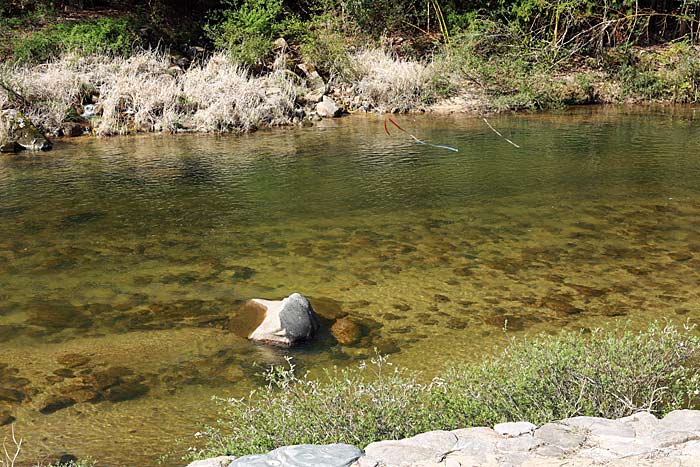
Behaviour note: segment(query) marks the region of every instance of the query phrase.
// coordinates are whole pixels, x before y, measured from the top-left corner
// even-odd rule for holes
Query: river
[[[93,457],[106,466],[154,465],[160,455],[171,453],[164,465],[176,465],[199,427],[217,417],[211,396],[242,396],[261,383],[261,370],[292,355],[302,371],[357,364],[378,349],[396,362],[431,377],[447,364],[475,360],[497,352],[510,337],[597,326],[620,319],[637,328],[655,319],[696,322],[700,316],[700,133],[695,109],[685,107],[631,108],[594,107],[558,112],[494,116],[488,122],[521,147],[510,146],[476,116],[394,115],[399,125],[422,140],[459,149],[458,153],[418,144],[399,130],[386,135],[381,115],[359,116],[324,121],[311,128],[272,129],[242,136],[164,135],[63,140],[49,153],[0,156],[0,418],[16,417],[16,430],[24,439],[23,459],[28,463],[41,459],[54,460],[61,452]],[[279,299],[295,291],[307,295],[322,316],[347,316],[361,323],[367,334],[356,346],[342,346],[325,332],[317,342],[297,350],[267,348],[237,337],[229,320],[246,298]]]

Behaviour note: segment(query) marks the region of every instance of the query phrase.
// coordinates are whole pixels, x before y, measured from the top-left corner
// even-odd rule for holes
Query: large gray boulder
[[[36,128],[25,115],[15,109],[4,111],[0,113],[0,152],[17,152],[22,150],[41,151],[52,149],[52,144],[39,129]]]
[[[260,306],[262,312],[262,321],[247,337],[252,340],[275,345],[292,346],[311,339],[318,329],[319,325],[314,311],[308,299],[297,292],[281,300],[273,301],[261,299],[252,299],[251,302]]]

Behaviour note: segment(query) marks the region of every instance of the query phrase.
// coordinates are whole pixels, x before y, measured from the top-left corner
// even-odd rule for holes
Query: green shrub
[[[452,369],[443,377],[441,386],[432,392],[432,401],[439,408],[435,411],[450,413],[457,425],[487,425],[510,420],[527,420],[537,424],[578,415],[618,418],[643,410],[662,415],[672,410],[697,404],[700,375],[694,361],[700,350],[700,340],[686,330],[678,330],[672,326],[663,327],[653,324],[644,332],[595,329],[587,336],[580,332],[567,332],[557,336],[542,336],[511,343],[502,356],[479,365]]]
[[[323,379],[312,379],[307,376],[296,376],[292,362],[287,368],[274,367],[266,375],[269,385],[245,399],[220,400],[222,407],[220,426],[205,429],[207,446],[197,453],[197,457],[214,456],[224,452],[235,456],[266,451],[274,447],[288,444],[345,442],[363,446],[374,440],[382,438],[395,438],[418,431],[423,427],[419,408],[426,392],[426,385],[417,382],[414,375],[394,367],[383,357],[377,356],[369,367],[361,367],[361,371],[341,370],[328,371]]]
[[[488,425],[511,420],[529,420],[538,424],[575,415],[622,417],[644,409],[660,415],[672,410],[697,406],[700,378],[694,359],[700,350],[700,341],[690,330],[652,324],[646,331],[637,332],[616,328],[584,332],[565,332],[558,336],[545,335],[511,342],[501,356],[477,365],[461,365],[451,368],[430,383],[421,383],[417,374],[394,367],[383,357],[374,358],[371,365],[361,365],[358,370],[329,370],[321,380],[295,375],[293,363],[287,368],[273,368],[267,375],[269,384],[245,398],[221,400],[222,410],[218,424],[204,429],[204,446],[192,456],[240,455],[263,452],[282,445],[345,442],[363,447],[373,441],[411,436],[426,430]]]
[[[138,43],[137,24],[130,17],[122,17],[116,18],[107,17],[94,20],[71,23],[58,23],[14,40],[12,46],[12,54],[15,59],[21,62],[34,62],[45,61],[55,57],[63,52],[77,52],[85,54],[102,53],[125,56],[129,54]]]
[[[206,34],[216,47],[228,51],[233,59],[247,65],[256,65],[262,63],[271,53],[273,40],[285,28],[282,23],[283,5],[283,0],[224,0],[226,8],[215,13],[205,27]]]
[[[326,15],[313,17],[309,24],[309,28],[302,38],[300,50],[303,60],[314,64],[321,74],[332,77],[339,76],[348,79],[349,71],[351,66],[348,53],[348,44],[349,38],[343,32],[337,18]]]
[[[612,74],[620,83],[624,97],[634,100],[667,100],[684,103],[690,103],[697,102],[700,98],[700,57],[696,47],[683,41],[672,44],[668,47],[659,51],[649,51],[626,48],[609,51],[605,59],[613,70]]]

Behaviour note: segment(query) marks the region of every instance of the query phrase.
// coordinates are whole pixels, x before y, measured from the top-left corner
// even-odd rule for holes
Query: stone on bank
[[[52,144],[38,128],[32,124],[30,120],[22,113],[13,109],[0,112],[0,126],[5,130],[0,132],[0,152],[11,153],[23,150],[38,151],[51,150]]]
[[[347,445],[302,445],[282,447],[261,455],[250,455],[235,459],[225,457],[192,463],[189,467],[321,467],[516,467],[559,467],[563,465],[582,467],[605,465],[620,467],[700,466],[700,411],[680,410],[670,413],[660,420],[650,413],[642,412],[615,420],[592,417],[574,417],[536,427],[526,422],[501,424],[491,428],[481,427],[423,433],[406,439],[381,441],[369,444],[363,453],[357,448]]]

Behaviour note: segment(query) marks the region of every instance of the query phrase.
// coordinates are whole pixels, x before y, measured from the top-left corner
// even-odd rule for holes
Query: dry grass
[[[223,55],[215,55],[205,64],[196,64],[183,72],[169,69],[168,57],[161,52],[143,51],[126,59],[101,56],[81,57],[68,56],[53,62],[30,67],[7,67],[1,70],[6,82],[27,101],[22,111],[35,123],[53,132],[69,117],[72,109],[81,109],[85,97],[92,93],[99,92],[98,120],[94,122],[95,133],[101,135],[123,134],[135,131],[247,131],[258,127],[285,124],[290,121],[296,96],[296,87],[282,69],[261,77],[251,77],[246,70],[231,62]]]
[[[355,92],[363,100],[368,102],[372,108],[381,111],[388,111],[397,110],[402,112],[421,107],[433,95],[435,79],[437,71],[433,64],[426,65],[418,62],[399,59],[380,49],[374,49],[361,52],[350,56],[350,64]]]
[[[4,117],[0,111],[0,142],[3,142],[9,135],[9,125],[7,121]]]
[[[96,135],[108,135],[147,131],[167,131],[242,132],[262,127],[289,124],[292,120],[297,94],[303,84],[295,81],[295,76],[287,71],[284,57],[280,58],[275,70],[262,76],[254,76],[223,54],[214,54],[207,62],[193,64],[188,70],[171,69],[168,55],[157,51],[141,51],[127,58],[100,56],[66,56],[52,62],[30,66],[0,65],[0,79],[13,92],[0,92],[0,108],[18,107],[34,124],[56,134],[64,121],[76,120],[91,96],[99,95],[93,129]],[[381,50],[370,50],[348,56],[346,77],[350,82],[353,95],[377,111],[406,111],[422,106],[433,93],[436,70],[435,66],[399,59]]]

